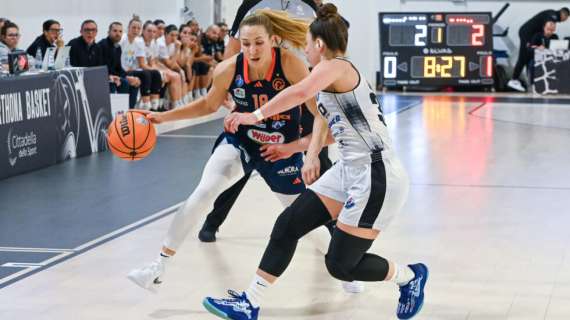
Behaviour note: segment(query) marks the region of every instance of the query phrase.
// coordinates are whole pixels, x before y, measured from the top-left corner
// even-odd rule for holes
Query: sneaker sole
[[[220,311],[212,305],[209,303],[207,299],[204,299],[202,303],[203,305],[207,310],[207,311],[216,316],[223,319],[230,320],[231,320],[226,314]]]

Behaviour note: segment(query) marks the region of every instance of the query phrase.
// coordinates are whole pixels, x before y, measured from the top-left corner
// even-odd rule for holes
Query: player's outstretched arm
[[[159,123],[178,120],[195,118],[207,115],[216,112],[225,100],[235,69],[235,59],[230,59],[219,64],[214,71],[213,83],[207,95],[183,107],[178,108],[162,113],[149,113],[146,117],[154,123]]]

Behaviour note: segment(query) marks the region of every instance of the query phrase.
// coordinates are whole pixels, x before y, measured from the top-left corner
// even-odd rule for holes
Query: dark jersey
[[[229,90],[236,104],[235,112],[253,112],[275,96],[282,90],[290,85],[283,72],[281,62],[281,50],[274,47],[273,52],[272,64],[267,74],[264,79],[256,80],[251,80],[248,73],[248,62],[241,52],[236,59],[236,69],[232,83]],[[300,108],[296,107],[285,112],[271,117],[256,125],[250,126],[240,126],[236,134],[240,141],[241,146],[246,150],[251,157],[260,159],[259,147],[264,144],[288,143],[300,138]]]

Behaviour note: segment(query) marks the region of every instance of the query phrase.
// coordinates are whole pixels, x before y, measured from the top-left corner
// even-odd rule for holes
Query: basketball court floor
[[[431,268],[424,308],[416,319],[561,319],[570,319],[570,97],[447,95],[385,95],[381,97],[397,151],[411,176],[411,187],[408,202],[395,222],[377,240],[371,250],[401,263],[424,262]],[[127,272],[155,258],[175,209],[196,186],[216,136],[222,130],[221,119],[164,133],[159,137],[155,151],[144,161],[130,163],[113,157],[109,152],[92,155],[28,174],[0,181],[0,320],[27,319],[137,319],[216,319],[205,311],[200,303],[205,295],[223,296],[228,288],[244,290],[256,268],[277,215],[281,212],[280,204],[258,176],[250,180],[214,244],[199,243],[196,230],[191,233],[182,249],[170,264],[162,289],[156,295],[138,288],[126,279]],[[368,283],[364,293],[353,295],[344,293],[339,282],[327,275],[322,254],[308,241],[302,241],[290,267],[267,295],[260,319],[394,319],[398,293],[396,286],[386,283]]]

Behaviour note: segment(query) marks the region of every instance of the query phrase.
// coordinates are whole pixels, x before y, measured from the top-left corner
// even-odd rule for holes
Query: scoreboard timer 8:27
[[[417,13],[379,13],[380,41],[380,79],[383,87],[426,86],[491,86],[493,82],[493,49],[492,22],[491,13],[487,12],[455,13],[434,13],[421,12]]]

